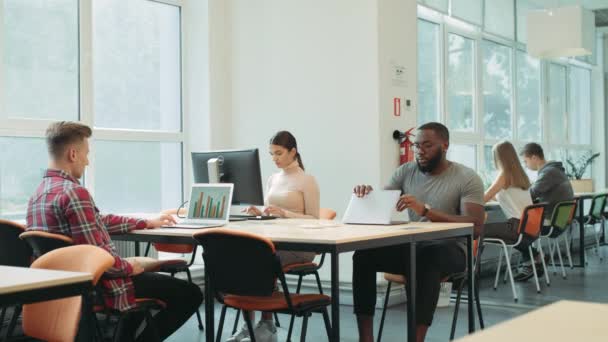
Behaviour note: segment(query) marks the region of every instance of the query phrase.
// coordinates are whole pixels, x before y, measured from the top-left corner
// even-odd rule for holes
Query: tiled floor
[[[601,262],[593,250],[587,250],[590,260],[588,268],[567,269],[567,279],[562,279],[560,275],[555,275],[551,272],[551,286],[541,285],[542,294],[537,294],[533,280],[517,285],[520,298],[516,304],[513,300],[509,283],[499,285],[495,292],[492,288],[493,279],[483,279],[481,286],[482,309],[486,326],[490,326],[547,304],[563,299],[608,303],[608,261]],[[406,314],[404,305],[398,305],[389,308],[384,329],[383,341],[404,341],[406,334]],[[427,337],[427,341],[448,341],[449,333],[454,306],[452,302],[449,307],[438,309],[432,326]],[[352,307],[344,305],[341,309],[341,331],[342,341],[357,341],[357,332]],[[198,331],[195,316],[188,323],[168,340],[176,342],[198,342],[204,340],[204,333]],[[309,325],[307,337],[307,341],[326,341],[327,337],[321,316],[313,316]],[[466,334],[467,326],[466,320],[467,316],[466,305],[460,308],[457,337]],[[282,326],[279,330],[279,341],[285,341],[289,320],[288,316],[280,316]],[[232,325],[234,314],[230,313],[227,319],[227,326],[223,338],[227,338]],[[608,247],[604,247],[599,251],[608,258]],[[299,337],[300,325],[296,324],[296,333],[295,338]],[[381,311],[377,310],[376,324],[379,320]],[[216,317],[220,316],[218,311]]]

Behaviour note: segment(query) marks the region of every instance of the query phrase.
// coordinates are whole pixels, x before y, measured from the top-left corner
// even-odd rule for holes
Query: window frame
[[[179,131],[98,128],[94,127],[95,117],[94,101],[93,46],[93,2],[98,0],[74,0],[77,7],[78,19],[78,70],[79,74],[78,83],[78,122],[85,124],[93,129],[93,134],[89,157],[90,164],[87,169],[84,184],[94,196],[95,190],[95,140],[122,141],[171,142],[181,144],[181,201],[187,192],[186,186],[189,173],[185,165],[190,153],[188,145],[189,135],[184,123],[188,121],[188,114],[184,107],[188,100],[187,95],[185,77],[183,70],[185,65],[184,32],[185,27],[184,4],[186,0],[143,0],[177,7],[179,12],[179,29],[180,33],[179,50],[179,74],[181,91],[179,107]],[[10,118],[4,117],[5,109],[0,105],[0,136],[7,137],[19,137],[44,138],[47,126],[55,120],[28,118]],[[2,31],[4,27],[4,0],[0,0],[0,51],[2,51],[4,42]],[[0,67],[0,104],[4,96],[4,67]],[[0,66],[3,65],[3,54],[0,54]]]

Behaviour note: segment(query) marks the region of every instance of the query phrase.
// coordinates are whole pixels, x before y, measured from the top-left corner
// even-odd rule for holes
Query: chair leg
[[[221,312],[220,319],[217,331],[216,342],[220,342],[223,330],[224,323],[227,306],[225,305],[223,305]]]
[[[247,326],[250,336],[251,342],[255,342],[256,341],[254,333],[254,331],[249,311],[245,311],[243,310],[242,312],[244,320],[246,321]]]
[[[450,341],[454,339],[459,310],[463,286],[465,282],[464,278],[460,284],[458,290],[453,317],[450,335],[449,341],[450,339]],[[469,301],[471,296],[469,294]]]
[[[483,318],[481,306],[479,292],[479,277],[475,277],[474,288],[475,294],[475,298],[477,309],[478,316],[479,320],[480,328],[484,330],[485,326]],[[478,270],[479,274],[481,273],[480,269],[479,271]],[[479,264],[478,267],[480,266]]]
[[[562,258],[561,251],[558,240],[557,239],[554,241],[554,245],[555,244],[561,268],[562,274],[563,279],[566,279],[566,274],[563,261]]]
[[[310,315],[309,313],[308,313],[303,316],[303,321],[301,333],[300,342],[305,342],[306,338],[307,328],[308,323],[308,319]]]
[[[203,331],[204,330],[204,326],[202,322],[201,316],[199,308],[196,309],[196,314],[198,322],[198,326],[199,330]],[[190,268],[186,268],[185,272],[186,272],[188,280],[192,285],[193,283],[190,270],[188,269]]]
[[[516,289],[511,267],[510,258],[511,253],[507,251],[507,247],[503,243],[503,247],[505,250],[505,258],[507,269],[508,274],[511,284],[512,291],[513,293],[514,301],[517,302],[518,300]]]
[[[280,327],[280,322],[278,316],[279,315],[275,312],[274,311],[274,315],[275,323],[276,327]]]
[[[296,315],[292,314],[290,320],[290,322],[288,332],[287,341],[291,341],[291,335],[292,333],[295,320],[295,316]],[[298,281],[296,292],[298,294],[300,293],[303,276],[301,275],[300,274]]]
[[[331,340],[331,325],[328,313],[326,308],[324,308],[322,313],[323,315],[324,323],[328,337],[328,340]]]
[[[532,251],[531,246],[529,246],[528,249],[530,256],[531,264],[533,271],[535,282],[537,290],[537,293],[541,293],[540,289],[538,277],[534,260],[534,257]]]
[[[572,260],[570,247],[569,242],[567,236],[567,234],[564,234],[564,239],[566,250],[567,255],[569,263],[571,269],[573,269],[573,264]],[[558,244],[560,243],[558,242],[557,242]]]
[[[392,282],[389,281],[388,283],[386,292],[385,297],[384,304],[381,317],[378,334],[377,341],[377,342],[381,341],[384,324],[389,299],[390,295],[391,285],[392,287]]]
[[[153,332],[154,332],[154,342],[161,342],[161,340],[157,329],[155,324],[154,324],[150,310],[146,310],[145,316],[146,322],[146,329],[149,327],[151,327]]]
[[[238,327],[239,317],[240,319],[241,310],[236,309],[236,315],[232,331],[232,335],[234,335],[235,334]]]
[[[599,250],[600,246],[598,233],[596,229],[595,230],[595,225],[592,226],[593,230],[593,235],[595,239],[596,243],[596,254],[598,254],[599,256]],[[604,258],[600,255],[600,261],[604,260],[602,259]]]
[[[0,313],[0,329],[4,324],[4,322],[7,308],[5,307],[3,307]]]
[[[494,286],[494,290],[496,290],[498,285],[498,281],[500,276],[502,264],[502,259],[504,251],[503,250],[502,246],[501,246],[499,254],[498,262],[495,279]]]
[[[545,277],[546,282],[547,286],[550,286],[550,281],[548,271],[546,266],[542,244],[539,238],[538,242],[538,246],[541,258],[541,263],[544,271]]]
[[[289,328],[288,329],[288,333],[286,341],[290,342],[291,341],[291,337],[293,330],[295,319],[295,315],[292,314],[290,320]]]
[[[555,239],[547,238],[547,240],[549,244],[549,254],[553,270],[554,275],[557,275],[557,268],[555,263],[554,254],[555,251],[554,244]]]
[[[315,271],[314,275],[315,275],[316,280],[320,295],[321,294],[323,294],[322,283],[321,285],[320,277],[318,271]]]
[[[3,341],[8,341],[9,339],[12,335],[16,326],[17,321],[19,316],[21,315],[22,308],[21,304],[14,307],[14,309],[13,314],[9,324],[5,333],[5,337],[4,337]]]
[[[510,261],[513,253],[513,248],[509,248],[508,246],[506,254],[509,261]],[[507,279],[507,273],[505,272],[503,279],[503,283],[505,283],[506,285]],[[519,263],[521,263],[521,257],[518,261],[518,269],[519,267]]]
[[[146,258],[149,254],[149,252],[151,247],[151,243],[149,241],[146,246],[145,252],[144,255]]]

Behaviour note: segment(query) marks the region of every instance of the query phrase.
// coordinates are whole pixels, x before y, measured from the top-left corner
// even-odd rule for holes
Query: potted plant
[[[566,173],[571,181],[574,192],[576,193],[593,192],[593,179],[582,179],[583,175],[584,175],[586,170],[592,163],[601,153],[597,153],[593,154],[591,152],[587,152],[576,159],[570,157],[566,158],[567,167],[566,168]]]

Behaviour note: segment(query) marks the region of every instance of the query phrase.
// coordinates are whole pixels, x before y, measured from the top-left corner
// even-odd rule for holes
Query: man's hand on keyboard
[[[171,215],[166,214],[162,214],[158,217],[153,219],[146,220],[147,225],[146,229],[158,228],[162,226],[171,226],[177,223],[176,219]]]

